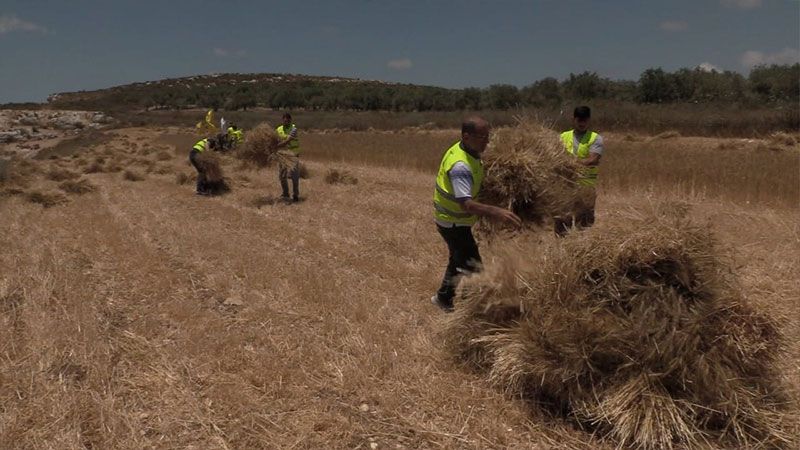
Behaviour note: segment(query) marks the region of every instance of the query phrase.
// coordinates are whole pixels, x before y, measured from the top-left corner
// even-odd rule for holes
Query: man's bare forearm
[[[598,166],[600,161],[600,155],[596,153],[590,153],[590,155],[588,158],[580,159],[577,160],[578,163],[584,166]]]
[[[521,226],[521,219],[511,211],[498,207],[481,203],[471,199],[469,199],[461,203],[462,207],[467,213],[485,217],[490,217],[497,220],[511,223],[517,226]]]

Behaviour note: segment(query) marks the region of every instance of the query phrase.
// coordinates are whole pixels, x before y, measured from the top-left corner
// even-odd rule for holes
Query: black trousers
[[[196,149],[192,149],[189,155],[190,162],[198,172],[196,188],[197,192],[204,192],[206,189],[206,175],[203,169],[198,165],[197,160],[199,153]]]
[[[444,274],[441,286],[437,292],[438,300],[451,307],[460,275],[481,271],[481,257],[470,227],[466,226],[458,226],[447,228],[437,225],[437,229],[447,245],[449,252],[448,264]]]

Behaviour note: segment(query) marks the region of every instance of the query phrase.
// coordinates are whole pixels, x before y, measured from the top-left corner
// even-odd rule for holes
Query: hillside
[[[671,73],[658,69],[647,69],[638,80],[612,80],[589,71],[571,75],[561,81],[548,77],[521,88],[507,84],[494,84],[484,88],[472,87],[461,89],[372,81],[351,78],[286,74],[223,74],[201,75],[130,84],[99,90],[53,94],[47,101],[52,108],[111,111],[151,109],[221,108],[228,111],[252,108],[258,106],[276,109],[386,111],[429,111],[500,110],[549,107],[558,110],[579,103],[610,103],[623,107],[641,104],[677,104],[723,106],[751,109],[757,107],[788,111],[796,117],[800,95],[800,64],[779,66],[760,66],[752,70],[747,78],[737,73],[684,68]]]
[[[304,106],[314,109],[335,109],[345,105],[357,109],[389,109],[390,105],[376,104],[377,98],[411,98],[418,95],[426,97],[450,93],[448,89],[434,87],[337,77],[261,73],[257,74],[211,74],[136,83],[89,91],[70,92],[53,94],[47,100],[51,107],[62,109],[114,110],[119,109],[178,109],[198,107],[206,107],[232,109],[245,109],[257,106],[293,107]]]

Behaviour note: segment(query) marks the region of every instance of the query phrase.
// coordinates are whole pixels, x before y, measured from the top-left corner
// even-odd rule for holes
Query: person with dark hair
[[[557,236],[564,236],[568,230],[574,226],[582,227],[589,227],[594,224],[595,216],[596,185],[598,177],[598,169],[603,151],[603,138],[597,133],[590,130],[591,109],[587,106],[579,106],[574,109],[573,118],[574,129],[561,133],[561,139],[567,153],[577,158],[577,162],[583,167],[581,177],[578,181],[585,189],[579,210],[571,218],[559,217],[554,220],[554,230]]]
[[[281,184],[282,192],[281,199],[289,200],[289,194],[287,178],[291,176],[292,184],[292,200],[295,202],[299,201],[299,180],[300,176],[299,163],[300,150],[297,127],[292,121],[291,113],[285,112],[282,117],[283,124],[275,129],[281,142],[277,143],[279,148],[287,148],[296,157],[292,167],[281,166],[279,170],[279,179]]]
[[[490,130],[489,123],[480,117],[471,117],[463,121],[461,139],[445,152],[439,167],[434,194],[434,218],[438,231],[448,247],[449,259],[440,288],[431,299],[432,303],[446,312],[454,311],[453,300],[460,275],[480,271],[481,258],[471,230],[472,225],[476,223],[478,216],[484,216],[521,226],[521,219],[511,211],[501,208],[481,203],[475,200],[479,193],[484,176],[483,166],[480,158],[488,143]]]
[[[201,165],[198,164],[197,159],[200,154],[210,149],[215,150],[217,147],[215,139],[205,138],[197,142],[190,151],[189,158],[190,162],[197,171],[198,172],[196,186],[196,194],[205,196],[210,195],[207,184],[205,172]]]
[[[243,131],[237,127],[236,123],[231,123],[227,131],[227,139],[231,147],[236,147],[242,143],[244,138],[243,135]]]

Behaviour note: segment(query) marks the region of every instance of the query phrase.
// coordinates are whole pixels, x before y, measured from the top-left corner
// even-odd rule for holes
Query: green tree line
[[[600,99],[644,103],[735,103],[747,106],[783,102],[800,103],[800,64],[755,67],[747,77],[732,71],[719,72],[685,68],[670,72],[657,68],[646,69],[636,81],[612,80],[591,72],[572,74],[562,81],[548,77],[521,88],[506,84],[497,84],[484,88],[449,89],[436,87],[354,80],[334,80],[317,77],[297,77],[293,80],[243,81],[246,76],[233,74],[214,77],[214,83],[208,83],[208,77],[195,77],[167,82],[141,83],[87,93],[63,94],[51,102],[55,106],[89,109],[122,109],[133,108],[174,109],[197,107],[231,110],[244,110],[258,106],[279,109],[381,111],[445,111],[490,109],[501,110],[522,107],[546,107],[568,102]]]

